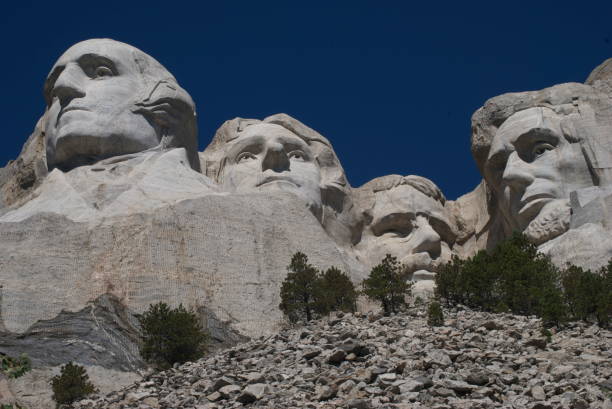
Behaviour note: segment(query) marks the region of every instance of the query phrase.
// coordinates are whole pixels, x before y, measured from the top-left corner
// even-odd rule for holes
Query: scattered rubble
[[[574,323],[559,331],[553,331],[550,343],[541,333],[541,322],[538,318],[477,312],[462,308],[445,311],[445,327],[428,327],[424,309],[415,307],[404,313],[389,317],[372,314],[338,314],[303,327],[291,328],[272,336],[251,341],[191,363],[149,376],[139,383],[106,396],[95,396],[74,404],[73,408],[119,409],[126,408],[151,409],[177,408],[188,409],[242,408],[350,408],[354,409],[387,408],[409,409],[414,408],[496,408],[563,409],[612,408],[612,331],[582,323]]]

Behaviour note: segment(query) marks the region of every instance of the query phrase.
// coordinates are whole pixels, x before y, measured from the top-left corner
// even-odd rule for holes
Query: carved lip
[[[287,182],[297,187],[299,187],[299,185],[293,181],[293,180],[284,176],[270,176],[263,179],[256,184],[256,188],[266,184],[278,181]]]
[[[77,106],[68,106],[60,110],[60,111],[57,117],[57,121],[58,120],[67,112],[79,110],[84,111],[89,111],[89,109]]]
[[[545,204],[557,198],[553,195],[548,193],[540,193],[538,194],[534,194],[522,200],[519,204],[519,209],[518,214],[522,215],[526,213],[531,213],[539,211]]]

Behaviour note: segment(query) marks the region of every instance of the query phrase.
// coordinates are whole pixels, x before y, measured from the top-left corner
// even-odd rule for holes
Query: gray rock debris
[[[211,409],[251,407],[256,408],[363,409],[470,408],[612,408],[610,396],[612,370],[611,331],[577,322],[553,334],[551,342],[541,345],[526,341],[540,338],[541,322],[538,318],[476,312],[466,309],[445,310],[447,327],[427,327],[424,308],[412,308],[404,313],[385,318],[362,314],[339,314],[299,328],[288,328],[277,334],[257,339],[164,372],[153,374],[128,388],[106,395],[97,395],[75,404],[74,409],[160,408]]]

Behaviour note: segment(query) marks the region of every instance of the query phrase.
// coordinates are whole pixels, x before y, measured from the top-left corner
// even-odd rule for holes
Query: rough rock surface
[[[110,392],[126,386],[140,379],[148,370],[138,351],[140,331],[138,320],[133,312],[125,308],[117,298],[111,295],[102,295],[78,312],[63,311],[54,319],[38,322],[23,333],[0,332],[0,352],[15,357],[25,352],[31,360],[34,369],[18,379],[5,381],[13,399],[22,402],[29,408],[50,406],[52,392],[50,386],[50,378],[58,374],[61,366],[70,361],[78,363],[86,368],[101,391]],[[236,344],[246,339],[223,324],[209,311],[202,308],[198,312],[202,320],[203,327],[207,329],[211,336],[209,351],[213,352]]]
[[[324,269],[334,265],[346,271],[355,272],[345,261],[347,257],[338,250],[317,221],[290,193],[259,195],[205,196],[158,209],[148,214],[136,214],[98,225],[74,222],[60,215],[42,213],[19,222],[0,223],[0,269],[3,273],[2,319],[7,331],[22,332],[38,320],[51,319],[64,310],[77,311],[93,299],[105,293],[114,294],[130,309],[141,313],[149,304],[164,300],[170,304],[209,308],[220,320],[231,323],[242,334],[249,336],[266,334],[276,329],[282,318],[278,309],[280,285],[284,278],[291,257],[297,250],[306,253],[314,265]],[[357,282],[363,275],[353,277]]]
[[[73,408],[186,408],[237,408],[245,406],[268,408],[513,408],[611,408],[612,353],[610,349],[612,333],[599,327],[578,323],[553,334],[549,343],[540,333],[540,319],[503,314],[490,314],[461,309],[446,312],[445,326],[434,328],[427,327],[424,308],[414,308],[405,313],[383,318],[375,315],[339,315],[249,342],[192,363],[148,376],[140,382],[112,394],[92,396],[75,404]]]

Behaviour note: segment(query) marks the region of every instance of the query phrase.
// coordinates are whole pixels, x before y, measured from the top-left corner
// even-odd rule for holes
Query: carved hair
[[[444,205],[446,201],[445,196],[434,182],[426,178],[415,175],[400,176],[402,175],[387,175],[376,178],[370,181],[358,188],[359,194],[362,198],[362,204],[363,210],[368,210],[373,208],[375,204],[375,198],[374,194],[378,192],[387,191],[402,185],[407,185],[430,197]]]

